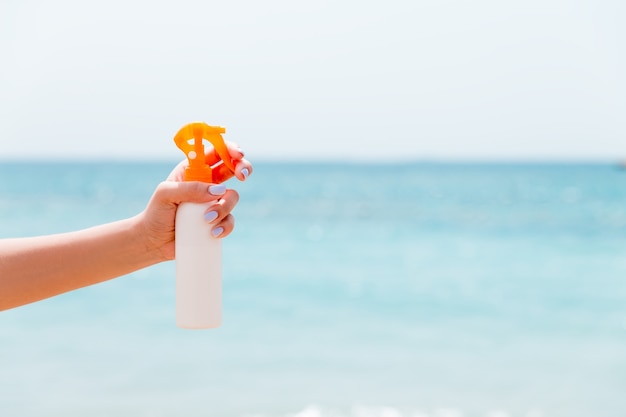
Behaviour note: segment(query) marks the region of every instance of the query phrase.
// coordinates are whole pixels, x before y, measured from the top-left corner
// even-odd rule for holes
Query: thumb
[[[226,186],[222,184],[216,184],[193,181],[186,182],[166,181],[159,184],[155,193],[156,200],[166,203],[170,203],[179,204],[183,202],[188,202],[201,203],[208,202],[219,199],[226,191]]]

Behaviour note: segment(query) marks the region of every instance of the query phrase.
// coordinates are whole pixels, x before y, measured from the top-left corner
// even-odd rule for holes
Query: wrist
[[[147,213],[144,211],[129,219],[131,226],[132,239],[136,242],[135,246],[140,252],[139,256],[147,262],[147,266],[174,259],[174,254],[170,247],[173,248],[173,237],[171,244],[157,238],[158,234],[155,233],[154,226],[147,218]]]

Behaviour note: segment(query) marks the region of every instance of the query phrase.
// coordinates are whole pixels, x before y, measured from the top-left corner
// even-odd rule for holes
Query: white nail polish
[[[209,223],[213,221],[218,217],[218,213],[215,211],[209,211],[211,212],[207,212],[204,216],[204,219]]]
[[[215,195],[220,195],[224,194],[226,190],[226,186],[222,184],[218,184],[220,185],[215,185],[209,186],[208,190],[210,194]]]

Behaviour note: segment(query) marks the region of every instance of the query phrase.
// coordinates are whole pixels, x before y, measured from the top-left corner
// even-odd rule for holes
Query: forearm
[[[69,233],[38,237],[0,240],[0,310],[8,309],[121,276],[159,262],[159,256],[144,243],[139,219],[137,217]]]

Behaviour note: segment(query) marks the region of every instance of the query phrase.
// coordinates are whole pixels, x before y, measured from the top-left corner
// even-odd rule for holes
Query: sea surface
[[[626,416],[626,172],[610,164],[422,164],[258,163],[249,181],[227,183],[240,192],[235,233],[224,240],[224,325],[217,330],[193,331],[175,328],[174,263],[160,264],[122,278],[0,313],[0,417],[178,417],[182,416],[279,417],[617,417]],[[27,163],[1,162],[0,167],[0,237],[30,236],[71,231],[128,217],[141,211],[158,183],[166,177],[174,163],[160,162]]]

